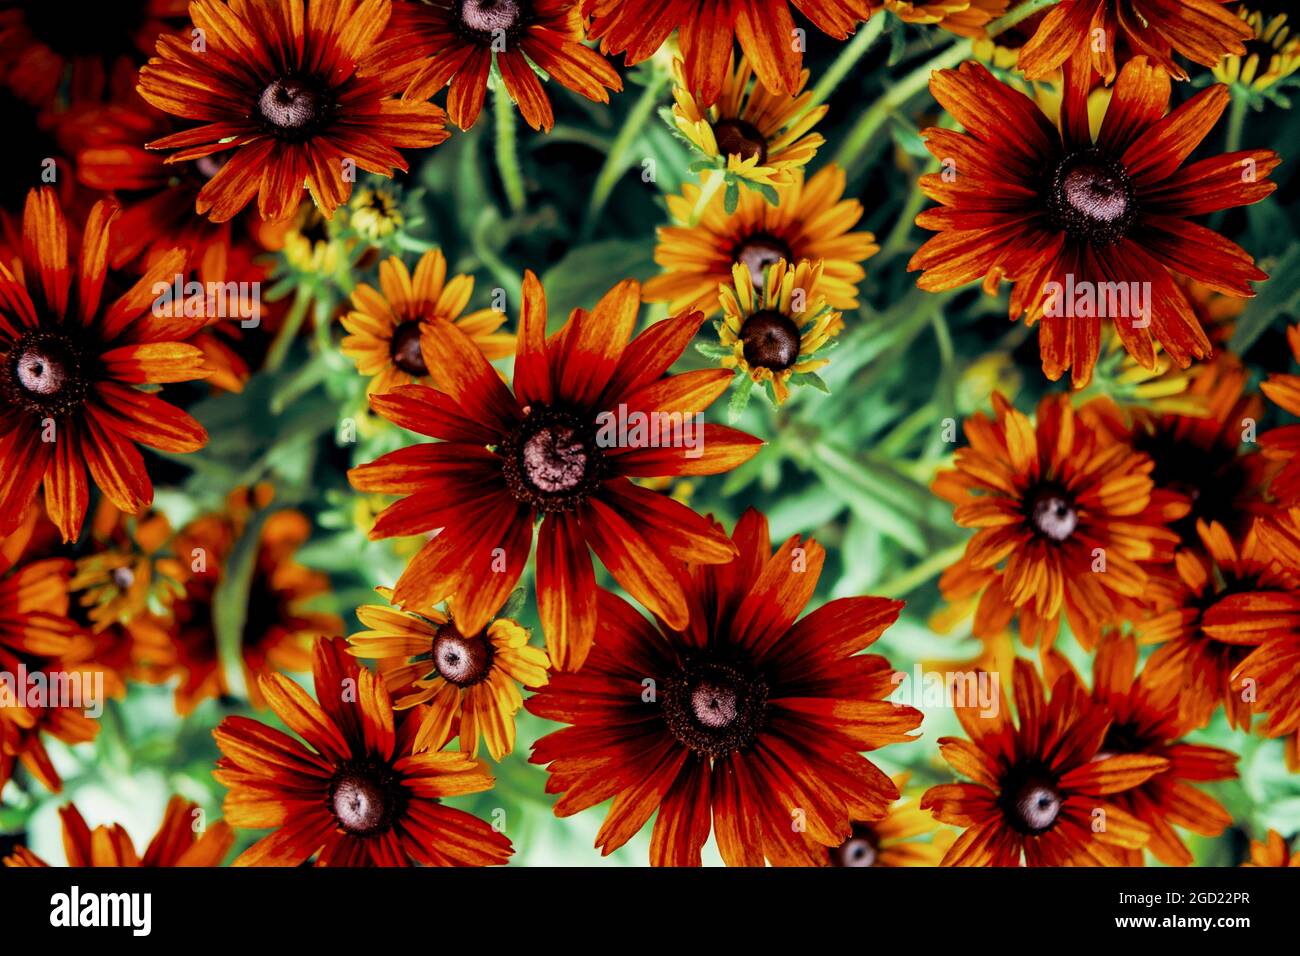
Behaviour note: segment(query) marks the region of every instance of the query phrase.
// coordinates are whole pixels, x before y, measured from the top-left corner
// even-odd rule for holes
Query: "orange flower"
[[[921,719],[920,711],[885,700],[896,687],[893,670],[882,656],[860,654],[896,620],[903,603],[875,597],[840,598],[797,620],[814,592],[826,553],[816,542],[792,536],[773,555],[766,518],[751,508],[738,521],[732,538],[740,555],[731,564],[689,566],[690,620],[680,627],[657,617],[653,624],[623,599],[601,590],[595,647],[580,673],[558,675],[524,705],[534,715],[574,725],[540,739],[529,760],[549,766],[548,793],[564,793],[553,809],[564,817],[615,797],[595,843],[606,855],[626,843],[658,809],[649,853],[652,865],[698,865],[712,824],[723,860],[729,865],[809,865],[805,836],[826,848],[841,846],[852,835],[851,820],[880,821],[900,794],[894,782],[858,752],[907,741]]]
[[[376,67],[404,68],[403,76],[412,74],[404,100],[426,100],[448,85],[447,109],[453,122],[465,131],[474,125],[481,110],[493,66],[530,127],[549,131],[555,123],[551,105],[536,70],[593,102],[608,103],[608,90],[621,91],[622,80],[606,59],[585,45],[578,0],[431,0],[425,3],[399,3],[394,7],[393,22],[375,55]]]
[[[1280,472],[1270,484],[1270,493],[1284,505],[1300,504],[1300,424],[1291,424],[1272,429],[1260,436],[1260,445],[1265,455],[1279,462]],[[1273,373],[1259,388],[1273,402],[1291,415],[1300,416],[1300,375]],[[1287,338],[1296,361],[1300,361],[1300,324],[1287,328]]]
[[[1292,854],[1289,850],[1287,840],[1274,830],[1270,829],[1264,842],[1251,840],[1250,853],[1250,860],[1240,865],[1251,867],[1300,867],[1300,853]]]
[[[921,189],[943,206],[918,214],[916,224],[936,232],[913,256],[908,269],[923,271],[917,286],[932,291],[955,288],[981,278],[991,294],[1004,277],[1012,282],[1009,317],[1038,325],[1043,372],[1054,381],[1069,370],[1076,389],[1088,384],[1100,350],[1102,319],[1109,319],[1125,347],[1145,368],[1156,368],[1156,343],[1181,367],[1210,354],[1212,346],[1174,272],[1234,297],[1253,296],[1251,282],[1267,278],[1243,249],[1188,217],[1260,201],[1277,187],[1266,178],[1281,160],[1272,150],[1246,150],[1182,165],[1212,128],[1231,98],[1222,84],[1204,90],[1168,114],[1170,77],[1140,56],[1124,65],[1096,140],[1091,136],[1087,104],[1090,85],[1083,60],[1070,61],[1058,129],[1031,99],[974,62],[934,74],[930,91],[967,133],[932,127],[925,131],[927,150],[951,166],[921,178]],[[1248,160],[1257,175],[1241,175]]]
[[[399,258],[395,256],[379,264],[380,292],[361,282],[352,293],[353,310],[341,319],[350,335],[342,339],[341,350],[356,362],[359,373],[372,377],[367,390],[378,394],[428,378],[430,371],[422,330],[438,321],[452,322],[473,341],[490,361],[513,353],[516,339],[512,334],[497,331],[507,318],[502,310],[482,309],[462,315],[474,289],[473,276],[458,275],[446,281],[447,264],[441,250],[432,250],[421,256],[413,277]]]
[[[393,71],[368,73],[366,61],[390,18],[391,0],[305,0],[288,0],[228,5],[219,0],[194,0],[189,9],[195,28],[203,31],[203,49],[196,50],[190,37],[159,36],[156,54],[140,72],[139,93],[158,110],[204,124],[148,142],[146,149],[177,149],[168,162],[178,163],[229,152],[227,160],[198,193],[196,211],[218,223],[229,220],[257,195],[259,215],[265,219],[284,220],[296,213],[305,181],[307,190],[327,217],[350,196],[355,175],[347,175],[348,164],[385,177],[409,167],[395,148],[425,148],[446,140],[445,113],[433,104],[393,99],[401,80]]]
[[[1171,77],[1187,80],[1188,74],[1172,59],[1174,51],[1202,65],[1213,68],[1227,54],[1244,55],[1246,42],[1254,38],[1253,30],[1232,11],[1224,9],[1227,0],[1064,0],[1046,13],[1032,38],[1022,48],[1016,65],[1031,79],[1044,79],[1073,55],[1089,65],[1109,83],[1115,79],[1117,68],[1116,48],[1122,39],[1136,54],[1147,56]],[[1097,32],[1103,31],[1105,37],[1098,43]]]
[[[309,601],[330,591],[329,576],[296,562],[294,554],[309,538],[312,524],[304,514],[291,508],[270,512],[259,525],[254,522],[247,491],[235,492],[226,513],[202,516],[178,532],[175,551],[187,565],[183,595],[174,600],[169,626],[137,631],[136,658],[156,681],[180,674],[174,699],[178,713],[186,715],[202,700],[231,693],[219,653],[214,617],[221,584],[237,542],[243,534],[258,534],[240,645],[244,684],[254,707],[263,707],[258,676],[279,671],[304,672],[309,669],[311,640],[318,635],[332,636],[343,632],[343,622],[337,615],[308,609]],[[254,503],[264,507],[268,502],[265,489],[254,490]]]
[[[1093,703],[1072,673],[1066,673],[1055,682],[1048,702],[1039,676],[1027,660],[1016,659],[1013,686],[1019,725],[1013,725],[1004,691],[993,714],[982,713],[977,707],[957,707],[957,715],[970,740],[945,736],[938,741],[944,758],[956,772],[974,782],[932,786],[921,799],[921,809],[930,809],[939,821],[966,829],[942,860],[945,866],[1018,866],[1022,859],[1027,866],[1124,865],[1128,851],[1142,849],[1151,833],[1144,823],[1109,798],[1141,785],[1170,766],[1166,758],[1140,754],[1107,754],[1103,748],[1111,717]]]
[[[583,0],[583,14],[592,17],[590,36],[601,41],[601,52],[625,53],[625,63],[630,66],[652,56],[676,28],[685,66],[688,86],[705,106],[712,106],[721,91],[736,38],[762,84],[769,90],[797,94],[802,63],[802,46],[791,41],[796,31],[787,0],[657,0],[649,5],[628,3],[623,0]],[[821,31],[839,40],[845,40],[871,14],[869,0],[792,0],[794,6]]]
[[[218,821],[197,836],[194,826],[198,806],[174,795],[168,802],[161,825],[142,857],[138,855],[129,835],[121,825],[99,826],[92,831],[76,807],[70,804],[60,809],[67,866],[78,867],[218,867],[234,842],[234,833],[224,821]],[[21,845],[2,862],[9,867],[45,867],[50,865]]]
[[[1146,665],[1147,678],[1178,694],[1184,720],[1197,727],[1205,725],[1221,703],[1231,726],[1249,728],[1251,705],[1232,677],[1254,648],[1300,629],[1300,576],[1281,567],[1261,545],[1254,528],[1237,544],[1220,524],[1197,523],[1204,553],[1181,550],[1174,560],[1179,584],[1173,605],[1137,625],[1143,642],[1162,644]],[[1270,656],[1257,657],[1249,675],[1262,677],[1258,690],[1271,701],[1281,689],[1264,681],[1261,668]]]
[[[510,841],[487,824],[465,812],[442,805],[441,798],[489,790],[494,780],[485,765],[460,752],[412,753],[411,745],[420,720],[417,711],[397,722],[383,684],[347,654],[345,641],[320,639],[315,646],[313,665],[316,701],[297,684],[278,674],[260,676],[261,691],[278,717],[306,743],[248,717],[227,717],[213,733],[223,754],[213,776],[229,788],[224,805],[225,819],[234,827],[276,828],[237,858],[235,866],[298,866],[316,856],[316,866],[488,865],[505,863],[512,852]]]
[[[955,452],[955,470],[939,472],[932,491],[955,505],[954,520],[960,526],[978,529],[967,545],[964,557],[945,572],[939,585],[947,601],[979,599],[973,633],[993,639],[1016,617],[1025,645],[1052,645],[1064,611],[1074,634],[1089,647],[1122,600],[1142,598],[1149,566],[1169,561],[1178,536],[1165,526],[1187,508],[1169,493],[1155,491],[1150,475],[1154,463],[1076,415],[1067,395],[1045,396],[1039,405],[1036,425],[994,392],[995,422],[979,412],[964,423],[969,446]]]
[[[370,535],[374,539],[438,531],[410,563],[394,588],[395,601],[404,608],[425,608],[446,600],[462,634],[481,632],[514,589],[532,549],[534,522],[541,516],[536,565],[538,608],[551,659],[561,670],[576,670],[587,655],[595,625],[597,588],[588,550],[594,550],[612,576],[636,599],[676,627],[685,627],[689,616],[680,562],[725,563],[736,553],[729,539],[686,506],[635,484],[632,478],[723,473],[755,455],[760,440],[722,425],[703,425],[694,452],[676,442],[607,435],[636,414],[694,422],[731,382],[731,370],[715,369],[665,375],[696,333],[704,317],[695,311],[655,324],[629,343],[637,318],[640,288],[634,280],[622,281],[588,312],[576,309],[562,329],[546,339],[546,302],[540,282],[528,271],[523,284],[524,299],[511,392],[471,340],[450,323],[436,323],[423,330],[423,346],[439,372],[442,391],[415,384],[370,399],[371,407],[395,424],[442,441],[399,449],[348,473],[357,491],[407,495],[381,513]]]
[[[829,848],[805,837],[805,843],[815,865],[837,867],[937,867],[953,841],[951,830],[942,830],[932,816],[921,810],[914,800],[905,800],[900,797],[889,809],[883,818],[873,821],[852,821],[851,836],[838,846]],[[903,773],[891,778],[901,794],[906,786],[910,775]],[[916,839],[928,836],[930,840]]]
[[[168,452],[192,452],[206,444],[207,433],[194,419],[135,384],[189,381],[206,376],[201,350],[182,341],[203,326],[206,319],[152,314],[155,281],[170,282],[185,262],[179,248],[164,256],[125,293],[111,302],[102,301],[109,231],[117,206],[108,200],[96,203],[84,228],[78,265],[70,267],[67,223],[52,190],[45,188],[29,192],[23,218],[22,275],[16,276],[0,262],[0,488],[0,536],[15,529],[43,481],[46,509],[66,542],[77,538],[90,497],[86,471],[109,500],[125,513],[137,514],[152,502],[153,488],[136,442]]]
[[[349,637],[349,652],[358,657],[379,660],[378,669],[399,711],[427,703],[413,750],[441,749],[454,737],[459,737],[459,749],[477,757],[482,737],[492,758],[499,761],[513,750],[515,742],[515,715],[524,703],[518,686],[539,687],[547,683],[549,661],[543,649],[529,645],[529,632],[510,618],[495,618],[483,632],[466,636],[448,616],[433,608],[417,614],[379,605],[357,607],[357,618],[370,629]],[[389,589],[379,589],[381,595],[391,600]]]
[[[1141,754],[1167,759],[1168,767],[1137,786],[1114,796],[1114,803],[1151,828],[1151,838],[1147,847],[1164,865],[1183,866],[1193,863],[1193,856],[1174,830],[1173,824],[1208,837],[1217,837],[1233,822],[1230,814],[1217,800],[1192,786],[1190,782],[1235,779],[1237,755],[1219,748],[1189,744],[1180,739],[1190,728],[1180,716],[1177,689],[1150,679],[1146,672],[1135,677],[1138,657],[1137,645],[1132,637],[1111,633],[1100,643],[1093,661],[1093,699],[1111,718],[1100,752],[1107,755]],[[1052,652],[1044,666],[1054,677],[1074,670],[1061,654]],[[1128,865],[1142,865],[1141,850],[1121,850]]]

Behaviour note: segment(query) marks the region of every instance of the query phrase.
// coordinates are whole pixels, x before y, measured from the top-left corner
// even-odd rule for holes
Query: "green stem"
[[[294,301],[268,352],[264,365],[266,370],[273,371],[279,368],[296,338],[304,320],[313,297],[313,289],[308,284],[297,288]]]
[[[498,170],[512,211],[519,214],[525,207],[525,191],[517,152],[515,107],[504,87],[504,83],[497,78],[493,87],[493,97],[496,141],[495,147]]]
[[[692,226],[696,225],[709,203],[725,183],[725,176],[721,170],[707,170],[704,174],[700,193],[692,209],[688,225]]]
[[[1241,149],[1244,131],[1244,125],[1248,110],[1248,101],[1245,95],[1237,93],[1234,88],[1230,101],[1225,144],[1225,152],[1230,153],[1235,152]],[[1218,210],[1211,215],[1207,223],[1208,227],[1216,230],[1221,226],[1227,210]]]
[[[884,32],[888,14],[882,11],[868,20],[866,24],[841,51],[813,88],[812,96],[804,113],[826,101],[863,55],[871,48]]]
[[[850,131],[833,158],[833,162],[850,170],[856,161],[864,158],[865,151],[891,114],[903,106],[906,102],[926,88],[934,71],[954,67],[971,55],[972,46],[970,40],[962,39],[948,47],[894,84],[872,104]]]
[[[962,541],[932,555],[927,559],[889,580],[872,586],[872,591],[886,597],[897,598],[909,593],[940,574],[963,555],[967,542]]]
[[[611,145],[604,163],[598,174],[589,202],[582,230],[582,239],[587,240],[594,229],[595,222],[618,181],[625,171],[624,157],[654,111],[662,91],[669,81],[669,75],[662,71],[655,71],[649,80],[642,94],[629,112],[617,136]]]
[[[1059,0],[1026,0],[1026,1],[989,25],[986,32],[989,37],[994,37],[1007,30],[1040,11],[1059,2]]]

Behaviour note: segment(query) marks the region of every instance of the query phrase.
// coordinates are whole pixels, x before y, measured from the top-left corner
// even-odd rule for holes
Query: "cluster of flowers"
[[[607,414],[696,416],[733,388],[733,418],[756,387],[775,405],[818,378],[876,246],[834,163],[807,177],[823,115],[788,3],[585,0],[159,0],[78,14],[78,42],[62,48],[38,3],[0,12],[0,84],[44,138],[21,196],[0,211],[0,667],[101,674],[116,695],[131,681],[177,681],[177,710],[242,691],[301,738],[238,715],[217,727],[225,819],[196,839],[178,799],[143,863],[217,863],[241,828],[273,830],[238,857],[241,865],[500,864],[513,852],[500,829],[440,800],[493,787],[488,763],[513,751],[518,710],[568,725],[532,745],[562,817],[613,799],[595,843],[608,854],[653,821],[651,862],[696,865],[711,831],[726,864],[1111,864],[1191,861],[1173,826],[1215,835],[1230,818],[1192,783],[1233,776],[1234,754],[1181,741],[1223,706],[1234,727],[1263,712],[1265,733],[1287,738],[1293,770],[1300,727],[1300,474],[1296,425],[1253,436],[1262,401],[1227,352],[1188,372],[1197,414],[1048,397],[1033,421],[1002,399],[966,423],[967,445],[933,486],[976,533],[941,589],[988,647],[978,666],[1008,670],[1016,710],[957,708],[969,739],[943,738],[942,755],[969,782],[931,787],[916,807],[863,752],[913,741],[921,712],[888,700],[898,683],[886,659],[863,652],[898,618],[901,601],[842,596],[807,614],[826,554],[798,535],[773,548],[765,516],[749,509],[730,533],[650,484],[731,471],[759,453],[761,441],[728,425],[707,424],[698,448],[602,443],[596,425]],[[654,57],[676,31],[672,125],[700,156],[659,234],[656,279],[622,282],[551,330],[543,284],[527,271],[515,334],[498,308],[466,312],[474,287],[434,249],[409,269],[397,255],[378,264],[378,287],[356,284],[338,349],[354,361],[378,417],[435,441],[402,447],[348,472],[356,491],[390,497],[370,537],[426,537],[381,603],[357,609],[366,631],[343,640],[341,620],[306,608],[329,582],[293,559],[311,523],[258,485],[175,530],[157,513],[143,446],[173,456],[202,449],[208,432],[158,387],[200,381],[235,392],[296,330],[283,314],[250,331],[211,315],[158,314],[156,287],[182,275],[217,284],[270,278],[261,253],[305,245],[304,269],[325,269],[306,236],[319,217],[347,219],[355,236],[382,237],[399,214],[382,186],[353,190],[357,170],[386,177],[479,117],[489,84],[538,131],[555,124],[539,75],[599,103],[623,87],[611,55],[630,65]],[[992,44],[1017,27],[1021,75],[1059,80],[1059,104],[1049,108],[973,60],[930,79],[934,99],[966,130],[926,129],[925,145],[944,167],[921,182],[937,206],[915,220],[936,233],[911,260],[925,291],[1011,281],[1011,317],[1038,325],[1044,373],[1086,387],[1105,346],[1161,379],[1208,358],[1229,327],[1207,316],[1210,296],[1244,297],[1264,274],[1244,250],[1189,218],[1263,200],[1279,156],[1252,148],[1185,164],[1226,108],[1227,89],[1211,85],[1170,111],[1171,84],[1189,79],[1175,57],[1218,69],[1278,25],[1212,0],[1032,0],[1009,12],[1009,1],[794,0],[803,18],[836,40],[887,14]],[[60,786],[41,737],[89,741],[97,725],[64,707],[0,708],[0,785],[20,760],[46,788]],[[1141,315],[1057,315],[1044,288],[1139,282],[1151,290]],[[94,834],[72,807],[63,814],[71,862],[141,863],[120,827]],[[233,670],[212,626],[224,586],[237,572],[251,583]],[[1092,692],[1053,645],[1062,618],[1094,657]],[[545,649],[513,618],[530,564]],[[698,345],[719,367],[669,373],[712,316],[718,342]],[[1300,377],[1274,376],[1264,394],[1300,415]],[[1012,622],[1040,660],[1007,663]],[[641,301],[667,302],[670,317],[637,331]],[[635,604],[597,585],[591,552]],[[1162,644],[1137,677],[1137,640]],[[316,696],[283,674],[312,671]],[[237,570],[235,541],[256,542]]]

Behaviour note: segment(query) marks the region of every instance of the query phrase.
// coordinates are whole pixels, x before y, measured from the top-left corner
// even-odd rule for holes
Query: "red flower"
[[[536,565],[539,612],[552,660],[561,670],[576,670],[585,659],[595,626],[597,587],[587,548],[594,550],[612,576],[635,598],[675,628],[687,626],[686,584],[678,562],[725,563],[736,555],[731,542],[709,522],[673,499],[634,484],[633,477],[714,474],[730,470],[756,454],[760,441],[723,425],[704,425],[696,457],[689,448],[635,442],[610,445],[601,441],[597,424],[606,416],[661,413],[693,420],[728,388],[733,373],[720,369],[665,375],[701,326],[703,315],[695,311],[655,324],[629,343],[638,313],[639,284],[627,279],[608,293],[590,313],[577,309],[559,332],[546,339],[546,302],[540,282],[527,272],[512,394],[473,342],[450,322],[427,323],[420,333],[432,376],[442,391],[414,384],[369,399],[374,410],[398,425],[443,441],[400,449],[348,473],[357,490],[407,495],[378,516],[371,538],[438,532],[410,563],[393,590],[397,604],[417,610],[447,599],[462,634],[478,634],[507,600],[531,552],[535,519],[541,517]]]

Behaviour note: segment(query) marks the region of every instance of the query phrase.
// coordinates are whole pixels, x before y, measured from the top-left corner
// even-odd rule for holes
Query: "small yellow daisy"
[[[682,60],[675,58],[673,67],[676,80],[672,118],[678,130],[705,158],[724,170],[729,183],[736,179],[770,188],[790,182],[793,170],[806,166],[824,142],[822,135],[810,131],[826,114],[828,106],[811,107],[812,93],[802,92],[810,73],[804,69],[796,96],[770,92],[753,75],[752,68],[742,55],[738,67],[733,56],[721,93],[713,107],[702,106],[687,84]]]
[[[413,277],[399,257],[393,256],[379,265],[379,291],[366,284],[358,284],[352,295],[353,308],[341,321],[350,334],[342,340],[341,350],[356,363],[359,373],[371,377],[368,392],[381,393],[431,377],[429,352],[422,343],[425,328],[435,321],[450,321],[475,343],[489,361],[514,354],[515,335],[498,331],[506,318],[505,313],[488,307],[462,315],[473,293],[474,277],[461,274],[447,280],[447,262],[439,249],[426,252],[417,264]]]
[[[814,372],[830,360],[813,356],[844,328],[841,313],[830,308],[820,287],[823,263],[803,261],[792,267],[783,259],[770,267],[761,291],[756,293],[749,268],[739,263],[732,268],[732,285],[719,288],[723,314],[718,326],[723,353],[719,359],[723,367],[736,368],[744,373],[737,398],[732,401],[733,417],[743,406],[753,385],[762,385],[774,404],[782,404],[788,396],[790,384],[810,384],[826,389]]]

